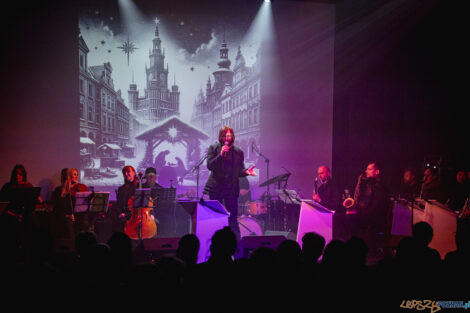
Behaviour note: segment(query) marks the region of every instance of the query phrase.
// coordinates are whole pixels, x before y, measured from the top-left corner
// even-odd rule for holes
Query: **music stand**
[[[175,201],[176,197],[176,188],[172,187],[168,188],[163,188],[160,190],[159,199],[160,200]]]
[[[150,188],[146,188],[144,189],[136,189],[134,196],[133,208],[137,208],[150,207],[151,190]]]
[[[30,187],[26,188],[16,188],[9,191],[9,200],[8,209],[11,210],[17,211],[17,213],[29,215],[33,211],[38,200],[39,194],[40,196],[41,187]]]
[[[162,218],[171,216],[168,214],[171,213],[165,209],[172,210],[172,222],[166,224],[169,230],[172,223],[173,233],[176,233],[176,226],[177,222],[176,215],[176,187],[170,187],[168,188],[158,188],[156,191],[157,195],[156,196],[157,199],[158,215],[162,217]]]
[[[100,212],[107,212],[108,205],[109,199],[109,192],[97,192],[87,191],[85,192],[77,192],[75,198],[74,213],[79,213]]]

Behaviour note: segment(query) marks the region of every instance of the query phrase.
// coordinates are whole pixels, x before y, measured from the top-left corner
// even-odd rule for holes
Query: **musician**
[[[357,216],[353,230],[353,235],[357,235],[370,242],[371,245],[375,243],[374,239],[376,239],[377,234],[381,232],[385,232],[387,223],[387,217],[389,210],[389,197],[387,188],[384,183],[381,176],[379,167],[377,163],[373,162],[367,165],[366,171],[359,176],[355,190],[354,197],[354,204],[352,212],[355,212]]]
[[[63,168],[61,172],[61,186],[56,187],[52,195],[51,202],[53,207],[54,225],[54,232],[56,237],[72,239],[75,237],[75,233],[86,228],[87,222],[82,215],[79,225],[75,225],[76,217],[74,214],[75,197],[77,192],[89,191],[85,185],[78,182],[78,170],[74,168]]]
[[[134,168],[129,165],[123,166],[122,172],[124,180],[124,184],[118,188],[116,202],[113,211],[115,217],[122,221],[124,221],[129,211],[127,210],[129,199],[135,195],[135,192],[138,187],[138,180],[136,172]]]
[[[32,208],[28,205],[32,203],[27,203],[28,207],[26,211],[23,205],[27,205],[21,201],[26,199],[18,198],[15,191],[21,189],[34,187],[33,185],[27,181],[27,173],[25,167],[21,164],[16,164],[13,168],[8,182],[4,184],[0,192],[0,201],[8,202],[2,209],[0,217],[0,241],[5,242],[9,241],[12,247],[20,249],[23,237],[26,236],[29,231],[32,222],[30,217]]]
[[[152,198],[156,198],[158,193],[158,190],[164,188],[156,182],[157,180],[157,173],[155,168],[151,167],[150,167],[145,170],[145,176],[146,182],[142,184],[142,188],[147,188],[151,189],[151,196]]]
[[[467,199],[470,195],[469,190],[469,183],[467,180],[466,172],[462,170],[458,170],[456,174],[456,180],[452,183],[450,191],[449,200],[448,198],[447,204],[452,210],[457,211],[461,211]]]
[[[438,170],[435,168],[426,168],[423,174],[423,183],[421,189],[421,198],[427,200],[436,200],[444,204],[446,198],[443,192],[441,183],[439,179]]]
[[[210,200],[217,200],[224,204],[225,208],[230,212],[229,226],[239,239],[240,235],[237,221],[238,199],[240,193],[239,178],[247,175],[256,176],[253,165],[247,170],[244,165],[244,155],[243,151],[234,145],[235,139],[235,135],[232,128],[224,126],[219,130],[218,141],[210,146],[207,153],[207,166],[210,171],[210,175],[207,181],[204,189],[204,193],[209,195]]]
[[[13,168],[11,174],[9,182],[5,183],[2,188],[0,192],[0,201],[10,201],[11,191],[18,188],[30,188],[34,186],[27,181],[27,173],[25,167],[21,164],[16,164]]]
[[[331,175],[331,170],[326,166],[323,165],[318,168],[317,173],[318,175],[315,179],[315,187],[313,196],[313,200],[319,203],[325,207],[332,210],[337,210],[339,207],[339,194],[332,180]]]
[[[403,178],[399,193],[400,198],[403,198],[408,200],[409,201],[418,196],[419,196],[420,186],[416,178],[416,174],[415,170],[411,168],[407,168],[403,173]]]

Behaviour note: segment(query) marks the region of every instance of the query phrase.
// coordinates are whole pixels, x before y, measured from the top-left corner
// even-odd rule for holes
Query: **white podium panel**
[[[195,234],[198,238],[200,242],[200,247],[198,255],[198,263],[207,261],[210,256],[210,251],[211,239],[216,231],[228,226],[228,221],[229,213],[218,200],[207,200],[205,201],[178,201],[185,209],[191,217],[190,233]]]
[[[441,258],[443,259],[447,253],[456,249],[455,237],[457,225],[457,213],[451,210],[444,205],[434,200],[426,201],[424,210],[415,209],[413,213],[413,223],[417,223],[423,221],[431,225],[434,231],[434,235],[429,247],[436,249],[440,254]]]
[[[456,249],[455,238],[457,223],[457,214],[444,205],[434,200],[425,201],[421,199],[417,199],[412,212],[410,203],[398,202],[394,203],[393,220],[391,234],[402,236],[412,236],[412,231],[411,218],[413,218],[413,224],[424,221],[428,223],[433,229],[434,236],[429,246],[437,250],[443,259],[447,253]]]
[[[324,237],[326,246],[332,239],[333,235],[333,218],[334,212],[326,208],[318,203],[313,201],[303,200],[301,204],[298,226],[297,235],[296,240],[302,248],[302,238],[306,233],[310,232],[314,232]]]

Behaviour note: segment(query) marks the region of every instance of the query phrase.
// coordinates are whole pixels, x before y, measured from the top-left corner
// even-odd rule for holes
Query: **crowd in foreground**
[[[91,310],[112,309],[122,311],[129,305],[136,310],[148,308],[155,312],[206,311],[222,312],[231,309],[254,312],[285,311],[325,312],[355,310],[379,312],[404,309],[399,307],[406,300],[467,300],[466,283],[469,277],[467,268],[470,263],[468,221],[461,221],[456,236],[457,250],[448,253],[443,260],[437,251],[429,247],[433,234],[431,226],[423,221],[413,226],[413,236],[402,238],[397,244],[394,255],[385,257],[372,264],[367,263],[368,247],[362,238],[352,237],[348,241],[334,240],[325,245],[325,239],[316,233],[308,233],[303,237],[302,248],[297,242],[286,239],[276,248],[258,247],[246,258],[234,259],[237,248],[237,236],[228,228],[220,229],[212,236],[209,260],[197,264],[199,241],[195,235],[187,234],[180,239],[176,253],[149,259],[138,257],[138,250],[126,234],[115,232],[106,243],[98,242],[95,233],[88,231],[79,233],[75,238],[74,248],[70,250],[58,250],[50,233],[46,230],[33,230],[19,247],[3,233],[2,240],[2,278],[4,305],[13,304],[17,308],[32,305],[36,307],[77,309],[82,307]]]

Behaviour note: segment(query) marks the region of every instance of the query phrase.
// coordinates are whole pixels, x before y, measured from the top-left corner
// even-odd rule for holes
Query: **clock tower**
[[[153,48],[149,52],[150,67],[146,69],[147,81],[147,89],[151,85],[153,81],[156,81],[156,85],[162,88],[168,88],[168,64],[166,70],[164,67],[165,52],[161,45],[161,40],[159,36],[159,30],[157,24],[155,31],[155,37],[153,40]]]
[[[138,97],[138,92],[135,85],[131,85],[128,92],[129,98],[129,104],[132,101],[135,112],[145,124],[151,126],[171,116],[179,116],[179,96],[180,94],[178,86],[175,84],[171,87],[171,91],[168,87],[168,77],[169,69],[168,64],[164,67],[165,54],[157,25],[155,29],[155,36],[153,40],[153,47],[149,52],[149,56],[150,66],[145,68],[146,78],[146,85],[144,97]]]

